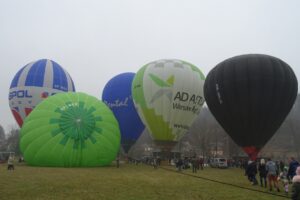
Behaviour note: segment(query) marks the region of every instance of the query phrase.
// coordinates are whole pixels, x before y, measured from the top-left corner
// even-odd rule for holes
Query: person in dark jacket
[[[247,175],[250,182],[252,182],[252,185],[257,185],[258,183],[256,178],[257,170],[256,162],[252,161],[250,161],[249,160],[248,165],[246,169],[246,175]]]
[[[288,172],[288,179],[290,180],[294,179],[293,178],[296,174],[296,170],[299,165],[298,161],[296,161],[294,157],[291,157],[290,160]]]
[[[180,158],[179,158],[176,164],[178,171],[181,172],[182,170],[183,160]]]
[[[266,177],[267,179],[267,173],[265,161],[264,159],[261,159],[258,167],[259,174],[261,187],[267,187],[267,182]]]
[[[279,164],[280,166],[280,171],[283,172],[284,172],[285,163],[281,160]]]
[[[291,199],[294,200],[300,200],[300,167],[297,167],[296,171],[296,175],[294,176],[292,181],[293,183],[292,188],[292,192]]]
[[[198,170],[200,167],[202,171],[204,168],[204,158],[200,158],[198,161]]]

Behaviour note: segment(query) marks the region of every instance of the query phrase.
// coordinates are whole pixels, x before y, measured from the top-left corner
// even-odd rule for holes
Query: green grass
[[[161,169],[156,170],[151,167],[143,165],[133,165],[123,164],[118,170],[116,167],[92,168],[75,168],[71,169],[63,168],[30,167],[25,165],[17,165],[15,171],[6,171],[6,164],[0,164],[0,199],[40,199],[44,200],[51,199],[115,199],[135,199],[139,200],[148,199],[166,200],[181,199],[220,200],[230,200],[234,199],[243,200],[252,200],[256,199],[263,200],[282,200],[287,198],[278,197],[253,191],[246,190],[183,175],[179,173],[172,172]],[[208,168],[203,171],[198,172],[197,175],[254,189],[262,189],[258,186],[251,186],[244,175],[242,170],[238,169],[214,169]],[[183,172],[185,173],[192,174],[190,170]]]

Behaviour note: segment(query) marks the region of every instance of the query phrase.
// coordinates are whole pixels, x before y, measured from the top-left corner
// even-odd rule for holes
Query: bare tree
[[[5,139],[5,132],[2,126],[0,124],[0,141],[6,140]]]
[[[6,147],[5,144],[6,143],[5,136],[5,132],[2,126],[0,124],[0,151],[4,151]]]
[[[298,157],[299,160],[300,158],[300,148],[298,144],[300,143],[300,131],[299,133],[300,127],[300,101],[299,94],[294,105],[291,111],[284,121],[281,126],[261,151],[261,156],[274,156],[274,158],[286,159],[290,156]]]
[[[299,148],[300,136],[299,132],[300,126],[300,105],[300,101],[299,94],[297,98],[297,99],[293,107],[293,108],[290,113],[286,120],[288,125],[290,126],[291,135],[292,135],[293,146],[296,153],[298,159],[300,159],[300,146]]]
[[[227,135],[227,140],[228,156],[230,157],[234,157],[242,155],[243,153],[242,149],[228,136]]]
[[[6,143],[6,151],[10,151],[15,152],[16,155],[20,155],[19,142],[19,133],[20,131],[18,127],[16,126],[11,126],[7,136]]]

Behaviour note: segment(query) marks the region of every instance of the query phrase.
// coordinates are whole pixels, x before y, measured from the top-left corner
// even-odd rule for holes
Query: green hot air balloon
[[[172,146],[166,149],[166,152],[175,145],[189,129],[189,128],[199,113],[204,103],[203,85],[204,85],[205,78],[202,72],[195,66],[184,61],[171,59],[173,60],[159,60],[150,63],[141,68],[137,73],[132,84],[132,96],[139,115],[146,126],[155,142],[160,146]]]
[[[39,166],[68,167],[83,167],[102,166],[109,165],[115,158],[118,152],[120,144],[120,132],[118,123],[110,109],[102,102],[96,98],[83,93],[76,93],[69,92],[54,95],[41,102],[31,113],[26,119],[21,131],[20,138],[20,148],[28,165]]]

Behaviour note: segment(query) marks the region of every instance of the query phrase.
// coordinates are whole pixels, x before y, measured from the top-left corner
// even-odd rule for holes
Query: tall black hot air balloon
[[[220,63],[208,73],[204,87],[204,93],[207,104],[210,110],[216,119],[230,136],[249,156],[252,160],[256,159],[259,152],[280,126],[290,111],[295,101],[297,95],[298,87],[297,79],[293,71],[290,66],[278,58],[266,55],[256,54],[249,54],[230,58]]]

